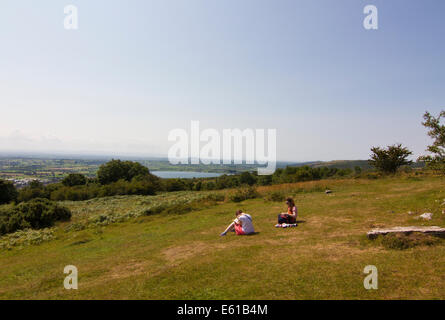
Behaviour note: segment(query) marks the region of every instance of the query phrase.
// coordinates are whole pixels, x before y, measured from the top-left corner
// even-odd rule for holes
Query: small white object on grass
[[[433,213],[425,213],[419,216],[419,218],[421,218],[425,220],[431,220],[433,215]]]
[[[294,227],[298,226],[297,225],[297,223],[292,224],[288,224],[285,223],[281,224],[277,224],[274,226],[278,228],[279,227],[283,228]]]

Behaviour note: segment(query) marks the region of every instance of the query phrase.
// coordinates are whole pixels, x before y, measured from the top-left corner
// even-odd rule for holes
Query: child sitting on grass
[[[254,229],[251,216],[248,214],[244,213],[240,210],[236,210],[236,218],[227,228],[224,232],[220,234],[220,236],[224,236],[230,231],[234,230],[236,233],[236,235],[245,235],[252,234],[254,233]]]

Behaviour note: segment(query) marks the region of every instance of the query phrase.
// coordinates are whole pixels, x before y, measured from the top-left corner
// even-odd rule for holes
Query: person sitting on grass
[[[236,235],[245,235],[252,234],[254,233],[254,229],[252,221],[252,217],[248,214],[244,213],[240,210],[236,210],[236,218],[227,228],[224,232],[220,234],[220,236],[224,236],[230,231],[235,231]]]
[[[278,216],[278,223],[279,225],[286,224],[295,224],[297,216],[298,210],[293,199],[291,198],[287,198],[286,200],[286,204],[288,208],[286,213],[280,213]]]

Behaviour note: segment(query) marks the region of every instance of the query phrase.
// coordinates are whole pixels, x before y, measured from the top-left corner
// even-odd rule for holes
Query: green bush
[[[8,203],[17,199],[18,193],[12,182],[3,180],[0,180],[0,204],[3,204]]]
[[[17,197],[18,202],[23,202],[38,198],[44,198],[49,199],[50,197],[50,189],[46,188],[41,182],[37,180],[33,180],[28,186],[19,190],[18,199]]]
[[[65,221],[71,219],[71,213],[68,209],[46,199],[42,199],[38,198],[15,206],[3,209],[0,212],[0,235],[17,231],[18,230],[30,228],[33,229],[40,229],[53,226],[56,221]]]
[[[84,185],[87,183],[87,179],[83,174],[73,173],[71,174],[70,174],[62,180],[62,183],[63,185],[72,187],[73,186]]]
[[[255,184],[257,181],[257,177],[249,172],[242,172],[239,177],[239,180],[241,184],[246,184],[251,186]]]
[[[371,150],[372,152],[370,161],[368,160],[369,164],[374,167],[380,172],[387,174],[393,174],[402,166],[409,165],[413,162],[407,159],[413,153],[405,147],[402,147],[402,144],[396,144],[386,147],[388,148],[372,147]]]
[[[249,199],[259,198],[259,194],[257,191],[255,187],[249,186],[245,186],[247,187],[241,187],[229,193],[228,197],[230,201],[235,202],[240,202]]]
[[[286,198],[286,194],[282,191],[274,191],[270,193],[269,193],[265,196],[265,200],[269,201],[278,202],[284,202]]]
[[[164,180],[163,181],[163,189],[168,192],[181,191],[189,190],[190,189],[185,180],[186,179],[166,179]]]
[[[151,175],[139,176],[133,178],[131,182],[125,180],[121,180],[106,185],[102,185],[91,183],[84,185],[68,187],[66,186],[60,186],[54,189],[50,194],[50,199],[56,201],[65,201],[63,200],[77,201],[88,200],[94,198],[121,195],[153,195],[161,188],[160,185],[159,178]]]

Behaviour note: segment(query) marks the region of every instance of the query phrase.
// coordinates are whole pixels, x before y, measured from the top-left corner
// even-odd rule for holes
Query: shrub
[[[230,201],[235,202],[240,202],[249,199],[259,198],[259,194],[257,191],[255,187],[249,186],[245,186],[247,187],[241,187],[231,192],[228,196]]]
[[[242,172],[239,178],[240,183],[242,184],[246,184],[251,186],[257,182],[257,180],[255,176],[249,172]]]
[[[50,197],[50,192],[41,182],[37,180],[33,180],[28,186],[20,190],[17,198],[18,202],[30,201],[30,200],[38,198],[44,198],[49,199]]]
[[[147,175],[145,176],[140,176],[134,177],[132,181],[130,182],[122,180],[105,185],[101,185],[90,183],[86,185],[69,187],[63,186],[56,187],[50,194],[50,199],[57,201],[69,200],[72,201],[80,201],[100,197],[120,195],[154,195],[160,188],[159,178],[151,175]]]
[[[11,208],[7,208],[0,211],[0,235],[17,231],[18,230],[29,228],[36,229],[40,229],[53,226],[56,221],[65,221],[71,219],[71,213],[68,209],[46,199],[42,199],[38,198],[18,205]]]
[[[272,175],[262,175],[258,177],[258,184],[263,186],[267,186],[272,184]]]
[[[3,204],[8,203],[17,199],[18,193],[12,182],[3,180],[0,180],[0,204]]]
[[[272,192],[267,194],[265,198],[265,200],[269,201],[280,202],[284,201],[286,197],[286,194],[282,191],[274,191]]]
[[[188,190],[188,187],[185,182],[184,179],[166,179],[163,181],[164,187],[164,189],[168,192],[181,191]]]
[[[72,173],[63,179],[62,184],[65,186],[73,186],[84,185],[87,183],[87,179],[84,175],[76,173]]]
[[[371,150],[372,152],[371,159],[367,161],[378,170],[384,173],[394,174],[400,166],[409,165],[413,162],[406,159],[412,154],[412,152],[400,144],[389,146],[385,149],[378,147],[372,147]]]

